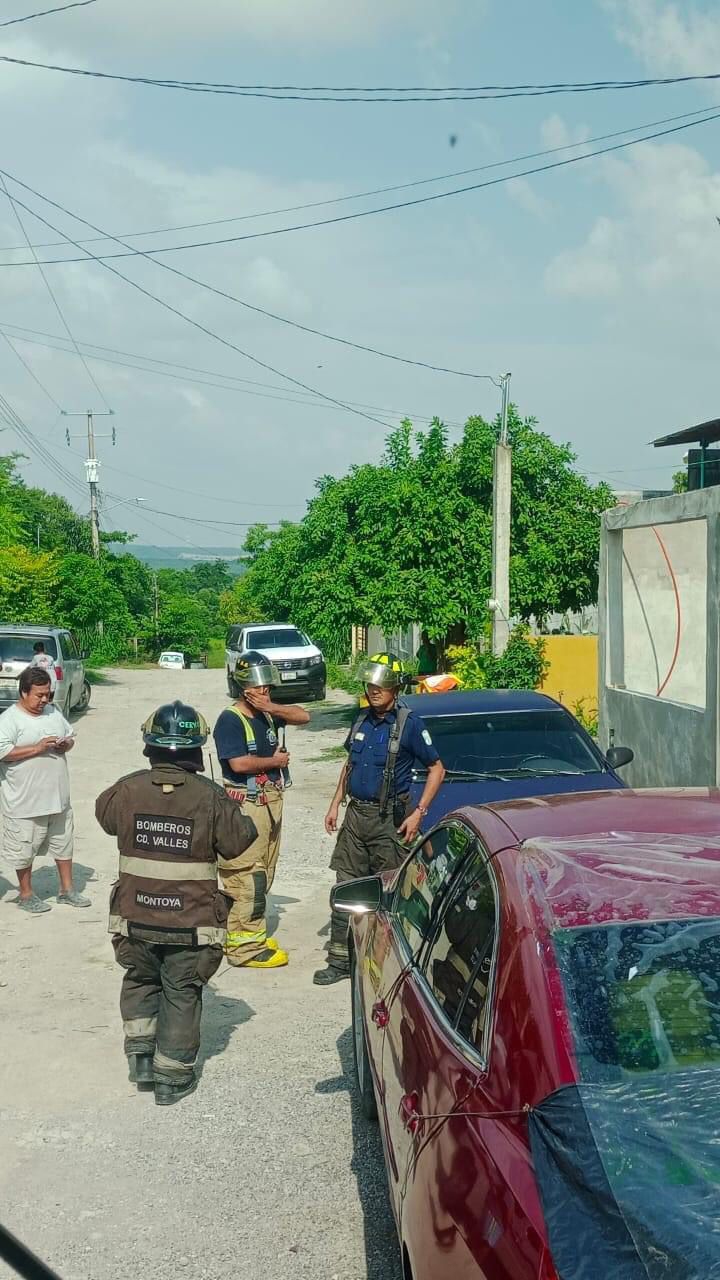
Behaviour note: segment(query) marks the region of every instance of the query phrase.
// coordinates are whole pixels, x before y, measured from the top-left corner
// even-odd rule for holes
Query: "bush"
[[[528,689],[533,690],[539,688],[549,669],[549,664],[545,658],[545,647],[542,638],[532,638],[527,625],[521,624],[512,629],[505,652],[498,656],[488,653],[482,655],[482,663],[486,678],[487,687],[511,689]]]
[[[366,655],[359,655],[351,666],[342,666],[330,660],[326,662],[327,672],[327,687],[340,689],[354,696],[360,696],[363,691],[363,686],[357,674],[361,665],[366,659]]]
[[[446,651],[450,671],[458,680],[460,689],[481,689],[486,687],[487,683],[485,672],[483,668],[483,656],[476,647],[469,645],[462,646],[449,646]]]
[[[598,708],[587,704],[587,699],[581,698],[576,702],[572,708],[573,713],[582,726],[593,738],[597,738],[598,730]]]

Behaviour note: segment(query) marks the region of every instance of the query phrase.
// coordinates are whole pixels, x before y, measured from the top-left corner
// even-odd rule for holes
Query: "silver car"
[[[34,645],[41,640],[46,653],[53,659],[57,681],[54,702],[66,717],[73,710],[84,710],[89,703],[91,690],[86,677],[83,659],[85,655],[81,653],[71,632],[65,629],[50,626],[0,625],[0,713],[17,701],[19,675],[34,659]]]

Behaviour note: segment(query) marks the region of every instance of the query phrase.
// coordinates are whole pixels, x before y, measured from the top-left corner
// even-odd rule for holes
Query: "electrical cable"
[[[7,197],[22,234],[37,266],[47,291],[77,355],[81,362],[90,381],[99,395],[106,409],[111,412],[110,407],[75,340],[63,311],[46,275],[28,236],[23,222],[17,209],[15,201],[8,191],[4,176],[0,175],[0,182],[3,194]]]
[[[298,391],[290,394],[270,394],[274,391],[283,392],[287,390],[275,384],[265,384],[224,374],[217,371],[196,370],[191,366],[184,366],[161,360],[156,363],[169,365],[170,369],[156,369],[128,360],[118,360],[106,355],[95,355],[89,348],[94,346],[96,351],[114,351],[110,349],[81,342],[88,359],[173,379],[181,382],[216,388],[225,391],[278,401],[285,403],[328,410],[335,407],[313,398],[307,393]],[[348,400],[344,403],[377,412],[393,420],[407,417],[418,423],[430,424],[432,417],[410,411]],[[58,346],[25,336],[26,333],[41,331],[25,330],[23,334],[10,333],[13,339],[65,354],[71,354],[66,346]],[[247,390],[245,386],[235,386],[211,380],[215,378],[224,378],[233,382],[248,383],[252,386],[267,387],[268,391]],[[208,378],[197,378],[181,372],[170,372],[171,369],[186,370],[208,374]],[[137,360],[144,360],[152,362],[153,358],[134,353],[117,352],[117,354],[130,356]],[[16,330],[23,327],[5,324],[0,321],[0,334],[7,336],[6,329]],[[462,427],[461,423],[448,419],[442,419],[448,427]],[[41,335],[54,338],[60,342],[67,341],[58,335]]]
[[[63,408],[36,374],[30,365],[17,349],[9,336],[4,330],[0,330],[0,334],[5,340],[11,351],[23,366],[29,375],[58,410],[62,414]],[[15,339],[22,342],[25,339]]]
[[[348,222],[380,214],[418,206],[504,184],[511,181],[566,167],[684,131],[720,119],[720,112],[713,107],[713,114],[608,146],[546,164],[535,166],[473,184],[364,210],[359,210],[325,219],[204,241],[189,242],[173,246],[161,246],[150,251],[127,247],[124,252],[97,255],[83,250],[97,262],[137,256],[155,259],[156,255],[221,245],[240,243]],[[100,230],[86,220],[68,211],[7,172],[0,170],[15,183],[87,226]],[[87,258],[64,257],[38,260],[44,265],[84,262]],[[0,264],[3,269],[33,265],[24,259],[20,262]],[[67,240],[82,252],[82,244],[66,236]],[[123,244],[119,237],[107,235],[107,239]]]
[[[543,84],[510,85],[383,87],[276,86],[272,85],[258,86],[102,72],[93,69],[72,67],[4,56],[0,61],[77,76],[183,91],[284,101],[305,101],[395,103],[490,100],[563,94],[590,93],[713,81],[720,78],[720,73],[669,77],[639,78],[631,80],[605,80],[590,82],[558,82]],[[398,96],[376,96],[385,93]],[[342,96],[351,94],[363,96]]]
[[[0,22],[0,28],[6,27],[64,11],[97,3],[97,0],[73,0],[73,2],[57,7],[42,11],[36,12],[12,19]]]
[[[282,371],[244,350],[237,345],[150,291],[86,249],[87,260],[99,262],[104,268],[139,292],[206,335],[262,368],[316,396],[386,429],[388,424],[362,410],[354,408],[335,398],[330,396]],[[16,202],[57,234],[64,235],[64,232],[21,201]],[[81,247],[70,236],[66,236],[68,242],[77,248]],[[55,203],[40,195],[40,198],[56,207]],[[4,174],[15,182],[11,174]],[[25,188],[26,184],[18,183]]]
[[[686,112],[578,141],[523,154],[516,157],[393,185],[389,185],[351,194],[258,212],[126,233],[122,233],[118,238],[123,240],[174,233],[185,230],[193,230],[279,215],[332,205],[408,189],[507,166],[591,145],[666,124],[706,114],[719,108],[710,106],[690,112]],[[83,245],[116,239],[111,235],[100,235],[83,239],[78,242]],[[34,242],[34,248],[46,248],[64,246],[66,241],[59,240],[50,242]],[[0,252],[14,252],[22,250],[25,246],[0,246]]]
[[[81,481],[57,461],[1,393],[0,396],[0,416],[15,432],[19,437],[55,476],[76,492],[85,493],[85,489]]]

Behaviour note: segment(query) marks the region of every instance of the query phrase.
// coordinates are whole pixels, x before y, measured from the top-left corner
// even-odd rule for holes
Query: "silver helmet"
[[[267,686],[279,686],[281,682],[277,667],[263,654],[258,651],[251,650],[240,654],[236,661],[234,672],[235,682],[243,689]]]
[[[383,654],[372,657],[363,665],[358,675],[364,685],[373,685],[387,689],[398,689],[402,682],[402,671],[400,662],[392,655]]]

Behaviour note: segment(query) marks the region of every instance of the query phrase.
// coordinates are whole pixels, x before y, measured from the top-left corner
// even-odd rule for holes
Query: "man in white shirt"
[[[54,857],[61,882],[57,902],[76,907],[89,907],[90,901],[74,889],[72,880],[73,822],[66,755],[74,745],[74,730],[59,710],[50,703],[51,683],[48,671],[31,665],[20,674],[18,702],[0,715],[0,802],[3,818],[5,856],[16,870],[19,884],[18,906],[30,914],[49,912],[50,905],[33,892],[31,876],[34,857],[47,851]]]
[[[51,655],[46,652],[43,640],[39,640],[33,646],[33,658],[30,665],[35,666],[47,671],[50,679],[50,695],[49,702],[53,701],[57,685],[57,679],[54,660]]]

